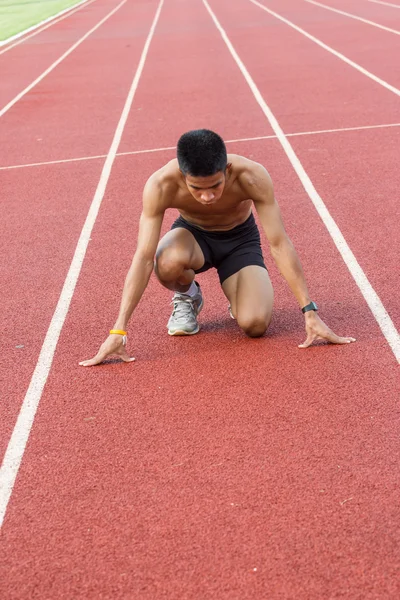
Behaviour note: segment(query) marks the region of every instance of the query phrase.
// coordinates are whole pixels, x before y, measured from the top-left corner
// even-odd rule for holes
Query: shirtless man
[[[153,269],[162,285],[175,293],[173,297],[173,311],[168,323],[168,334],[173,335],[193,335],[199,331],[198,317],[203,305],[202,291],[195,278],[196,274],[213,267],[217,269],[222,288],[228,300],[230,313],[241,329],[250,337],[260,337],[265,333],[271,320],[273,304],[273,288],[262,255],[259,232],[252,211],[254,205],[269,243],[272,256],[294,295],[304,315],[307,339],[299,348],[306,348],[319,338],[333,343],[344,344],[356,341],[350,337],[339,337],[328,328],[317,314],[317,305],[310,299],[300,261],[292,244],[285,231],[269,174],[263,166],[238,155],[227,154],[224,142],[216,133],[208,130],[193,130],[182,135],[177,146],[177,157],[152,175],[145,185],[137,248],[125,281],[119,313],[114,327],[94,358],[81,362],[82,367],[99,364],[109,355],[117,355],[125,362],[133,361],[126,349],[126,331],[130,317],[145,291]],[[181,213],[168,233],[159,241],[164,214],[168,208],[176,208]]]

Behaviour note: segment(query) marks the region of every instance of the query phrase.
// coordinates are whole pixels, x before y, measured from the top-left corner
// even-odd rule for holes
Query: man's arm
[[[303,270],[300,261],[293,245],[284,228],[278,203],[275,199],[272,182],[268,173],[263,167],[257,165],[255,174],[249,181],[249,190],[270,246],[271,254],[275,261],[283,277],[284,277],[297,300],[300,308],[304,307],[310,302],[310,298]]]
[[[253,201],[270,246],[270,250],[280,272],[287,282],[301,309],[311,301],[303,270],[299,258],[293,245],[284,228],[279,207],[274,195],[273,186],[271,179],[267,171],[260,165],[256,165],[251,173],[245,175],[245,185]],[[333,343],[345,344],[356,340],[353,338],[341,337],[332,332],[319,317],[315,311],[309,311],[304,314],[307,336],[307,340],[298,347],[303,348],[310,346],[317,339],[325,339]]]
[[[118,316],[113,329],[126,330],[130,318],[141,298],[148,284],[153,269],[155,253],[159,239],[162,222],[163,218],[163,214],[150,216],[143,212],[140,218],[138,244],[129,270],[126,277]]]
[[[138,304],[148,284],[154,266],[154,257],[159,239],[164,213],[164,209],[162,205],[161,193],[156,183],[151,178],[145,187],[143,195],[143,209],[140,219],[137,247],[124,284],[118,317],[112,330],[126,330],[130,317]],[[119,334],[110,334],[94,358],[80,362],[81,366],[91,366],[99,364],[109,355],[116,354],[125,362],[130,362],[134,360],[127,352],[125,346],[125,337]]]

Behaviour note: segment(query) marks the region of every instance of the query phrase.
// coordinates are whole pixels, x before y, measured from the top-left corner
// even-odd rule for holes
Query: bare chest
[[[222,195],[220,199],[214,204],[208,205],[204,205],[199,202],[188,192],[181,189],[171,203],[171,207],[177,209],[186,220],[206,229],[213,230],[228,230],[244,222],[249,216],[251,209],[252,201],[244,196],[243,192],[240,188],[236,186],[228,192]]]

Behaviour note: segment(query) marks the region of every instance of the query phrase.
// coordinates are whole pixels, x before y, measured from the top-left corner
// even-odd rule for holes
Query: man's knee
[[[182,251],[173,246],[162,246],[157,249],[155,264],[155,272],[160,281],[168,282],[177,280],[185,268],[184,257]]]
[[[266,331],[270,323],[271,315],[259,314],[248,314],[238,314],[237,319],[238,324],[245,333],[250,337],[261,337]]]

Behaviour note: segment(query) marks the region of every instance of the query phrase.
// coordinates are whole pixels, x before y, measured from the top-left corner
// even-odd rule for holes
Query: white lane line
[[[286,137],[310,136],[328,133],[334,133],[369,130],[400,127],[400,123],[393,123],[391,124],[386,124],[363,126],[343,128],[320,130],[310,131],[304,132],[286,133]],[[0,170],[9,170],[30,167],[42,166],[75,162],[86,161],[105,158],[106,154],[89,156],[32,163],[19,164],[0,167]],[[175,150],[177,146],[175,146],[120,152],[116,154],[117,157],[124,156],[141,154],[162,152],[166,151]],[[225,144],[273,139],[277,139],[277,135],[262,136],[225,140]]]
[[[81,2],[51,17],[11,38],[0,43],[0,47],[10,43],[7,47],[0,51],[0,55],[3,54],[18,45],[23,43],[27,40],[47,29],[57,23],[69,17],[83,8],[84,5],[87,6],[96,1],[97,0],[82,0]],[[10,42],[15,39],[20,38],[32,30],[35,30],[31,34],[11,44]],[[48,24],[42,27],[48,20]],[[63,13],[68,13],[62,16]]]
[[[70,54],[94,32],[102,25],[125,4],[127,0],[123,0],[118,5],[99,22],[74,44],[58,59],[38,77],[3,108],[0,112],[0,118],[25,95],[52,71]]]
[[[399,96],[400,96],[400,90],[375,75],[361,66],[326,44],[317,38],[313,36],[284,17],[271,10],[256,0],[248,0],[260,8],[288,25],[315,43],[337,57],[374,81]]]
[[[400,5],[395,4],[386,2],[381,0],[367,0],[374,3],[378,3],[379,4],[388,6],[400,9]]]
[[[34,163],[30,163],[0,167],[0,170],[17,169],[21,168],[51,165],[69,163],[74,162],[87,161],[104,158],[108,155],[102,154],[104,155],[97,155],[81,157],[66,159],[62,159],[51,161],[47,161]]]
[[[333,240],[347,267],[360,290],[398,362],[400,363],[400,335],[378,296],[347,243],[340,230],[314,186],[271,110],[266,103],[256,85],[209,5],[207,0],[202,0],[236,63],[242,73],[254,96],[269,122],[302,184]]]
[[[143,49],[142,54],[107,156],[105,161],[97,188],[77,244],[73,258],[48,330],[29,386],[23,402],[0,469],[0,530],[2,525],[33,423],[40,399],[49,374],[58,340],[65,320],[80,272],[90,238],[103,198],[116,154],[144,66],[149,48],[164,0],[160,0],[154,19]]]
[[[386,27],[377,23],[373,21],[368,20],[353,14],[322,4],[313,0],[304,0],[304,1],[331,11],[340,14],[354,19],[365,23],[381,29],[395,34],[400,35],[400,31]]]
[[[312,135],[330,133],[344,132],[355,131],[369,130],[385,128],[399,127],[400,123],[393,123],[389,124],[382,124],[376,125],[360,126],[343,128],[320,130],[309,132],[302,132],[290,133],[284,134],[288,137],[300,136],[305,135]]]

